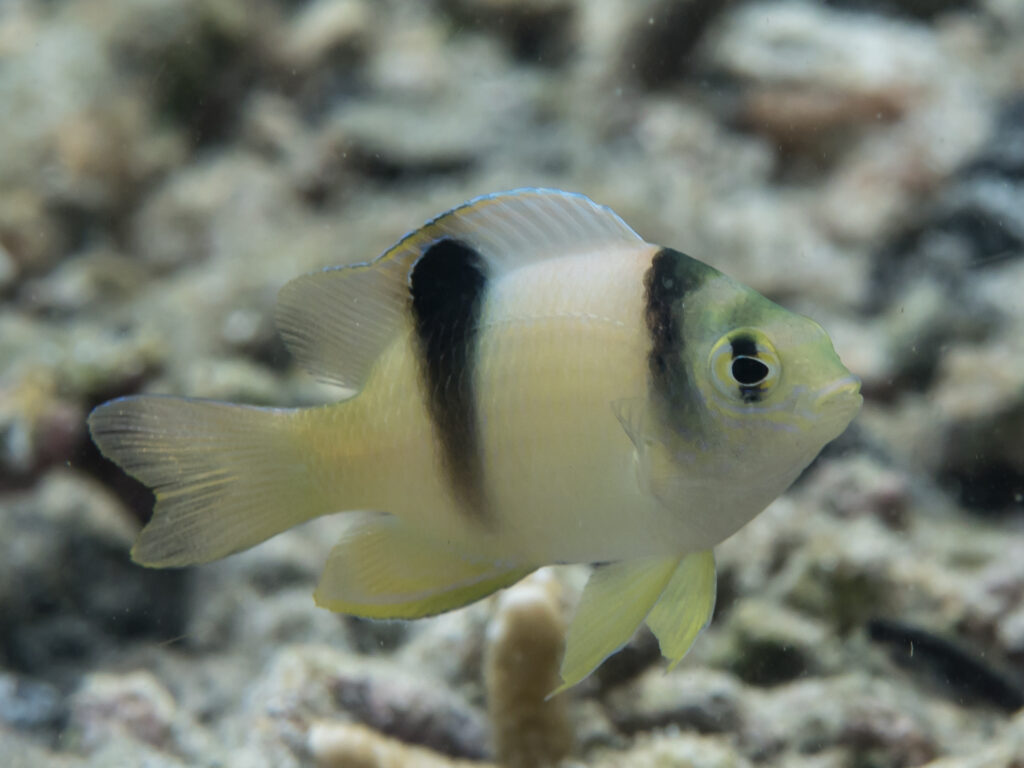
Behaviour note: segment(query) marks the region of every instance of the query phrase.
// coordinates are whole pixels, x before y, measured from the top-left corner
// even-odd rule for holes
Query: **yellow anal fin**
[[[680,560],[675,557],[665,558],[650,558],[614,563],[598,567],[591,576],[585,588],[567,634],[566,648],[560,672],[564,683],[549,695],[555,695],[583,680],[606,658],[619,649],[627,642],[647,615],[668,584]]]
[[[716,593],[716,577],[714,556],[711,549],[687,555],[680,561],[663,592],[646,618],[646,622],[658,640],[662,654],[669,660],[669,670],[678,664],[689,650],[697,636],[710,622],[714,609]]]
[[[413,619],[437,614],[467,605],[514,583],[535,569],[514,564],[472,559],[463,552],[430,539],[393,516],[379,513],[362,513],[355,519],[329,556],[314,596],[317,605],[337,612],[378,619]]]

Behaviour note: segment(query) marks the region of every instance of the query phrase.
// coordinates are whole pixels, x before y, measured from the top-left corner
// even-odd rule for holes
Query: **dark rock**
[[[1024,446],[1019,438],[1024,429],[1024,367],[1021,363],[1024,340],[1011,319],[1000,332],[986,343],[972,346],[961,345],[947,352],[942,358],[938,380],[931,395],[942,416],[942,438],[936,469],[939,478],[968,509],[989,513],[1019,512],[1021,499],[1024,495]]]
[[[346,616],[345,620],[355,648],[361,653],[376,653],[394,650],[403,644],[409,635],[409,623],[402,621],[378,621],[352,616]]]
[[[739,603],[730,614],[723,629],[726,634],[715,650],[720,663],[744,681],[754,685],[770,687],[791,681],[803,676],[819,673],[835,663],[829,657],[831,650],[826,642],[829,636],[824,624],[794,611],[754,599],[747,599]]]
[[[742,687],[734,677],[725,673],[702,669],[687,669],[668,674],[662,669],[653,669],[628,685],[622,686],[608,695],[607,704],[610,717],[619,729],[631,733],[673,725],[685,729],[693,729],[704,733],[733,732],[739,729],[742,721],[741,702]]]
[[[595,676],[602,689],[609,689],[635,677],[653,664],[657,663],[661,658],[658,642],[645,623],[624,646],[605,660],[595,671]]]
[[[1013,713],[1024,706],[1024,681],[1004,669],[999,669],[979,654],[926,629],[895,620],[878,618],[867,623],[868,636],[874,641],[889,647],[894,661],[928,680],[930,684],[960,702],[986,703]]]
[[[405,742],[425,746],[440,752],[458,757],[480,758],[486,754],[487,730],[483,716],[458,696],[419,678],[394,675],[349,673],[339,672],[332,681],[331,688],[336,704],[366,725]]]
[[[729,4],[732,0],[698,0],[681,3],[674,0],[660,0],[650,4],[637,3],[638,13],[623,55],[624,69],[649,88],[666,87],[687,74],[692,60],[692,54],[708,27]]]
[[[872,293],[876,307],[888,303],[907,281],[925,273],[941,282],[955,298],[950,304],[954,306],[970,298],[964,294],[969,288],[969,270],[1024,256],[1024,96],[1017,96],[1004,106],[995,131],[981,150],[964,165],[922,218],[907,228],[879,251],[875,260],[875,289]]]
[[[0,653],[13,670],[58,681],[73,679],[80,671],[119,643],[145,637],[170,638],[182,632],[187,593],[182,572],[145,570],[131,563],[128,555],[134,528],[117,502],[90,481],[61,469],[48,474],[34,493],[10,498],[0,521]]]
[[[850,10],[884,14],[903,15],[918,19],[931,20],[940,15],[952,11],[972,11],[976,4],[970,0],[825,0],[825,4],[834,7]]]
[[[132,7],[118,18],[110,43],[115,57],[138,79],[147,82],[152,106],[159,116],[180,126],[195,146],[203,146],[225,139],[237,127],[245,96],[259,74],[267,68],[271,33],[278,18],[270,2],[241,2],[237,0],[219,0],[215,2],[151,3]]]
[[[575,42],[573,38],[576,4],[571,0],[445,0],[445,8],[460,27],[488,31],[505,42],[513,56],[522,62],[555,66],[565,63],[575,51]]]
[[[33,732],[47,731],[60,728],[68,716],[67,706],[63,697],[58,689],[50,684],[29,678],[6,673],[0,673],[0,721],[11,728]]]

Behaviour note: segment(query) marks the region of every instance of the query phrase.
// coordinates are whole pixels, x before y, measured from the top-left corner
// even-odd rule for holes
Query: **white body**
[[[472,515],[455,499],[445,474],[422,392],[412,330],[407,328],[385,351],[356,399],[298,414],[305,419],[322,494],[339,510],[357,508],[388,512],[441,541],[465,544],[468,552],[517,563],[590,562],[699,551],[719,543],[759,512],[804,468],[788,466],[760,488],[720,483],[730,457],[709,455],[694,464],[691,490],[680,509],[669,509],[647,492],[637,474],[635,447],[612,410],[614,401],[647,396],[649,335],[644,323],[643,276],[657,247],[642,243],[529,264],[495,279],[482,315],[476,382],[489,508]]]

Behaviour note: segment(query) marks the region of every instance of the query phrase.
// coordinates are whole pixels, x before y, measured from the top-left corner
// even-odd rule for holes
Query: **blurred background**
[[[0,0],[0,764],[7,766],[355,766],[532,765],[865,768],[929,765],[1021,767],[1024,740],[1024,602],[1024,4],[1013,0]],[[185,571],[146,571],[128,561],[128,547],[152,506],[150,494],[97,455],[82,422],[91,407],[118,394],[158,392],[285,406],[327,402],[339,396],[296,369],[273,329],[274,295],[289,278],[320,267],[370,259],[424,220],[473,196],[521,186],[553,186],[584,193],[613,208],[647,240],[684,250],[827,326],[845,363],[864,380],[864,413],[784,497],[720,548],[717,618],[678,670],[666,675],[653,638],[643,631],[589,681],[547,706],[508,687],[557,664],[559,633],[585,573],[568,568],[519,587],[519,602],[498,599],[415,624],[362,622],[316,609],[310,597],[336,521],[318,521],[224,562]]]

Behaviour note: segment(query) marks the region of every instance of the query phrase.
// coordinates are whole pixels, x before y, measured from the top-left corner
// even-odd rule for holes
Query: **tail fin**
[[[150,567],[180,566],[208,562],[251,547],[305,520],[331,511],[317,500],[293,428],[295,411],[159,396],[141,396],[116,399],[94,409],[88,419],[90,433],[103,454],[154,491],[157,500],[152,519],[141,532],[132,550],[133,560]]]

